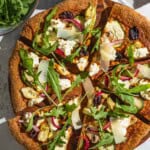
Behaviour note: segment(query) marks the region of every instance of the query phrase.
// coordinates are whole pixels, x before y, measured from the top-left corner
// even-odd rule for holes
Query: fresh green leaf
[[[60,116],[64,116],[66,114],[66,110],[65,112],[64,107],[58,106],[60,107],[54,107],[50,112],[46,112],[45,115],[46,116],[53,116],[57,118]]]
[[[71,125],[71,118],[68,118],[68,119],[63,127],[60,131],[58,131],[53,141],[51,142],[49,142],[48,146],[48,150],[54,150],[57,144],[58,146],[60,141],[62,142],[62,139],[60,138],[65,137],[66,126],[67,127],[70,123]],[[61,142],[61,144],[62,144],[62,143]]]
[[[52,46],[49,42],[49,41],[46,40],[46,36],[45,39],[43,36],[43,41],[42,46],[39,46],[37,42],[37,36],[39,35],[36,35],[33,41],[33,45],[32,43],[33,48],[42,54],[46,56],[51,55],[49,54],[56,50],[57,46],[58,46],[58,42],[56,41]]]
[[[114,138],[112,134],[111,133],[107,133],[103,132],[102,135],[101,140],[98,142],[99,143],[94,146],[88,149],[96,149],[101,147],[102,146],[109,145],[113,143],[114,142]]]
[[[91,107],[90,110],[91,110],[91,114],[93,117],[93,118],[97,120],[104,119],[107,117],[108,113],[108,112],[105,111],[105,107],[103,105],[99,111],[96,107]]]
[[[50,24],[51,19],[53,18],[57,11],[57,7],[54,7],[51,12],[50,12],[46,18],[46,20],[44,26],[44,30],[46,33],[46,31]]]
[[[147,84],[143,85],[139,85],[128,90],[128,92],[133,93],[138,93],[142,91],[144,91],[150,88],[150,84]]]
[[[63,96],[63,98],[76,87],[81,83],[87,78],[88,74],[87,72],[84,72],[82,73],[78,75],[77,74],[76,80],[72,82],[71,87],[67,90]]]
[[[50,85],[55,92],[57,96],[59,101],[62,99],[61,90],[61,88],[59,82],[59,77],[58,73],[54,70],[53,65],[53,61],[51,60],[50,59],[49,66],[47,74],[47,77],[49,85]]]
[[[19,52],[22,63],[23,67],[28,70],[30,74],[33,74],[33,62],[32,58],[29,58],[28,56],[28,52],[26,50],[22,49],[21,48]]]
[[[76,104],[71,104],[73,105],[66,104],[65,106],[65,110],[68,112],[72,112],[77,106]]]
[[[130,45],[129,47],[128,45],[127,51],[129,59],[130,66],[131,65],[133,65],[134,61],[134,49],[135,49],[134,45]]]
[[[32,130],[33,126],[34,114],[32,114],[32,115],[27,126],[26,132],[30,132]]]

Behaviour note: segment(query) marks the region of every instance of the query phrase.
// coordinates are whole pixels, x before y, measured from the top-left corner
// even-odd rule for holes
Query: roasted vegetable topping
[[[69,11],[66,11],[62,12],[60,15],[59,13],[59,18],[64,19],[73,19],[74,17],[73,13]]]

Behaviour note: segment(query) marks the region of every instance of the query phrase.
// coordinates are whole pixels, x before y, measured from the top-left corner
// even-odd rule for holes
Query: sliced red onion
[[[24,123],[24,120],[18,120],[19,123]]]
[[[33,129],[37,132],[41,131],[40,130],[37,126],[33,125]]]
[[[106,74],[105,76],[104,83],[105,87],[108,87],[109,85],[109,78]]]
[[[101,91],[100,91],[96,93],[96,96],[100,96],[104,93]]]
[[[83,31],[84,28],[82,24],[78,21],[74,19],[64,19],[64,21],[70,22],[74,24],[80,31]]]
[[[103,130],[107,130],[111,125],[111,122],[109,122],[105,124],[103,128]]]
[[[48,92],[49,88],[48,83],[45,88],[46,92]]]
[[[110,45],[112,46],[120,44],[123,42],[123,39],[119,39],[121,40],[116,40],[111,42]]]
[[[64,58],[66,57],[64,52],[62,51],[64,50],[59,49],[58,47],[55,51],[56,54]]]
[[[125,81],[127,80],[131,80],[133,78],[125,76],[120,76],[120,80]]]
[[[136,69],[135,74],[134,72],[134,77],[138,77],[137,76],[139,73],[139,69]]]
[[[56,127],[58,129],[62,128],[61,127],[55,123],[55,117],[51,117],[51,121],[54,127]]]
[[[83,138],[85,145],[84,146],[84,150],[88,150],[90,146],[90,142],[87,136],[83,135],[85,136],[80,137]]]
[[[41,92],[40,97],[45,98],[46,96],[43,92],[42,94]]]

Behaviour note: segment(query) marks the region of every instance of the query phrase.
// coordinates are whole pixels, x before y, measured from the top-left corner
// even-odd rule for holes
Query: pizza
[[[18,39],[10,61],[9,70],[10,70],[11,92],[12,103],[16,116],[8,121],[9,127],[12,133],[19,143],[23,144],[29,150],[103,150],[132,150],[142,143],[150,137],[150,46],[150,23],[147,19],[130,8],[120,4],[109,1],[97,0],[82,0],[78,1],[72,0],[66,0],[53,7],[38,14],[27,21]]]

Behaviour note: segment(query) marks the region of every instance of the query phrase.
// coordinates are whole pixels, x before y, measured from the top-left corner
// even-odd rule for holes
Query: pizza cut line
[[[147,139],[150,134],[150,59],[150,38],[149,34],[150,26],[150,22],[142,16],[130,8],[110,1],[94,0],[81,1],[65,0],[54,7],[39,14],[29,20],[24,27],[21,36],[18,40],[10,61],[11,94],[13,107],[16,114],[16,117],[8,121],[9,127],[16,139],[28,149],[33,150],[92,150],[132,150]]]

